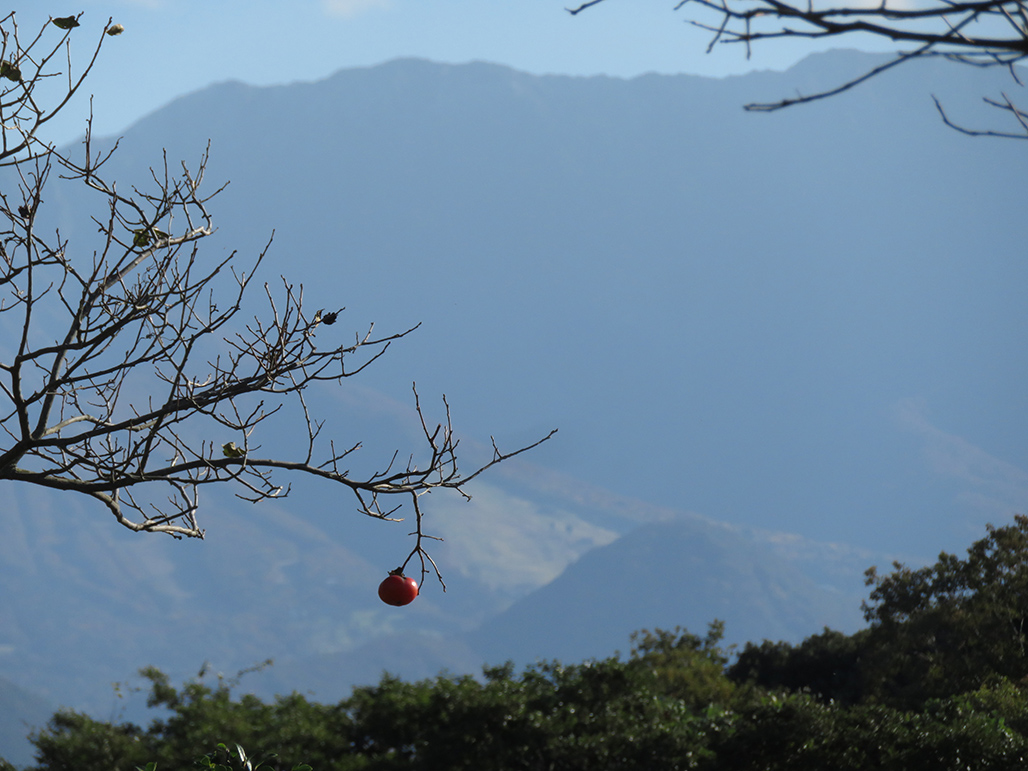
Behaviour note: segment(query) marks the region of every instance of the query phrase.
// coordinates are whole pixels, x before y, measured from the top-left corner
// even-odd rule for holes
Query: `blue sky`
[[[756,49],[750,61],[738,46],[721,46],[710,54],[705,53],[709,34],[688,24],[684,10],[675,13],[673,0],[610,0],[573,18],[565,10],[566,0],[272,0],[56,0],[16,0],[11,5],[23,30],[37,30],[49,17],[85,12],[76,34],[82,55],[92,45],[108,17],[126,26],[126,33],[110,41],[87,88],[94,97],[95,128],[99,134],[115,133],[178,96],[230,78],[261,86],[321,79],[342,68],[372,65],[399,57],[416,56],[449,63],[483,60],[509,65],[528,72],[629,77],[648,72],[683,73],[722,76],[758,69],[784,69],[814,49],[791,43],[771,44]],[[86,96],[51,130],[56,141],[68,141],[80,134],[88,104]]]

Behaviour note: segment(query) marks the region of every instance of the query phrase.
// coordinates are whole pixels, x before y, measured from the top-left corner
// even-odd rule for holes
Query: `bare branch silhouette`
[[[415,390],[414,405],[424,433],[421,448],[402,461],[359,476],[345,467],[361,443],[340,444],[322,437],[323,422],[312,415],[305,392],[317,382],[337,383],[360,373],[415,328],[379,335],[372,327],[343,342],[336,311],[310,313],[303,304],[303,287],[284,278],[260,285],[255,278],[272,242],[245,266],[235,252],[213,261],[199,247],[215,231],[209,205],[221,188],[205,193],[206,150],[194,165],[182,163],[176,172],[165,155],[145,186],[125,191],[105,176],[104,167],[118,147],[98,154],[88,124],[81,159],[42,142],[37,132],[79,89],[115,25],[108,22],[82,72],[72,73],[69,35],[80,34],[70,17],[48,24],[24,45],[13,13],[1,18],[3,72],[0,81],[1,158],[10,182],[0,189],[0,441],[0,479],[84,494],[106,507],[118,523],[132,530],[202,538],[197,515],[201,487],[228,484],[241,499],[254,502],[282,497],[290,490],[279,477],[302,474],[337,484],[350,491],[357,511],[376,519],[395,520],[404,501],[414,509],[416,542],[410,555],[435,568],[427,550],[420,497],[434,489],[457,490],[487,469],[550,438],[504,453],[496,445],[490,461],[464,474],[458,467],[458,444],[444,397],[446,420],[432,427]],[[48,185],[82,185],[103,202],[104,215],[93,219],[99,242],[92,255],[76,253],[59,232],[43,232],[35,223]],[[265,422],[283,410],[301,416],[294,457],[281,457],[258,444]],[[54,106],[42,106],[40,84],[62,78],[64,84]],[[264,310],[250,317],[245,300],[257,292]]]
[[[967,2],[928,0],[911,6],[902,0],[882,0],[877,4],[815,6],[814,2],[794,3],[777,0],[681,0],[673,7],[676,11],[689,4],[698,11],[689,23],[711,32],[708,53],[717,44],[742,44],[749,59],[754,43],[784,38],[817,40],[862,34],[912,46],[909,50],[899,51],[892,60],[829,90],[769,102],[744,105],[748,111],[772,111],[837,95],[887,70],[916,58],[939,57],[976,67],[1000,67],[1008,69],[1015,85],[1022,85],[1015,68],[1028,56],[1028,0],[974,0]],[[984,102],[1006,113],[1017,122],[1017,131],[970,130],[951,122],[938,106],[946,124],[968,135],[1028,139],[1024,113],[1004,94],[1002,101],[985,97]],[[573,15],[606,1],[592,0],[567,10]]]

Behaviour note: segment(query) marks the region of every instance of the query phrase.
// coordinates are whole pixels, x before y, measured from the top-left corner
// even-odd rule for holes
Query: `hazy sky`
[[[176,97],[229,78],[260,85],[320,79],[342,68],[371,65],[399,57],[416,56],[449,63],[483,60],[509,65],[528,72],[631,77],[645,72],[684,73],[720,76],[758,69],[784,69],[813,49],[791,44],[770,44],[757,49],[749,62],[739,46],[721,46],[711,54],[704,53],[710,34],[688,24],[685,10],[674,12],[674,0],[610,0],[573,18],[565,9],[565,0],[274,0],[15,0],[9,8],[17,11],[21,30],[35,32],[49,17],[83,12],[82,25],[75,33],[81,55],[92,46],[108,17],[126,26],[125,34],[109,41],[88,87],[94,98],[95,128],[101,134],[117,132]],[[63,142],[80,135],[89,98],[85,95],[76,106],[77,113],[53,127],[53,138]]]

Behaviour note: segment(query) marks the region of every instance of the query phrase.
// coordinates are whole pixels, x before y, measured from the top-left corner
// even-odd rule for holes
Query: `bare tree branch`
[[[1010,112],[1023,130],[1019,133],[1001,132],[993,130],[976,130],[954,123],[948,116],[939,100],[933,95],[933,101],[944,123],[948,126],[966,135],[973,136],[984,136],[1015,139],[1028,139],[1028,114],[1016,106],[1004,92],[1002,102],[986,97],[982,100],[991,106]]]
[[[771,0],[681,0],[673,8],[678,10],[690,3],[699,17],[690,19],[690,23],[713,34],[707,52],[719,43],[744,45],[748,59],[754,43],[785,38],[822,39],[864,34],[915,47],[897,53],[894,59],[832,89],[771,102],[746,104],[745,109],[752,111],[772,111],[837,95],[883,72],[913,59],[935,57],[979,67],[1006,67],[1017,85],[1022,85],[1014,68],[1028,56],[1028,0],[973,0],[969,2],[954,2],[950,0],[929,0],[915,7],[883,0],[878,5],[862,4],[816,7],[812,0],[802,4]],[[1028,130],[1024,122],[1025,112],[1004,94],[1002,100],[986,98],[986,103],[1010,115],[1021,129],[1017,132],[969,130],[949,120],[936,99],[936,104],[945,123],[965,134],[1011,138],[1028,138]],[[591,0],[567,11],[574,15],[606,0]]]
[[[592,6],[602,2],[602,0],[591,0],[588,2],[586,2],[579,6],[573,9],[567,8],[567,9],[571,15],[576,15],[582,11]]]
[[[111,25],[109,21],[82,72],[72,74],[69,31],[48,24],[23,46],[13,12],[0,19],[0,160],[13,183],[0,188],[0,376],[0,479],[82,494],[98,501],[127,529],[202,538],[198,515],[201,487],[228,484],[239,498],[253,503],[287,496],[290,487],[279,479],[301,474],[349,489],[357,511],[380,520],[395,520],[404,502],[413,507],[415,544],[409,556],[440,573],[428,553],[421,497],[435,489],[452,489],[468,497],[463,486],[487,469],[551,438],[505,453],[494,444],[493,459],[467,473],[458,469],[457,440],[444,396],[445,421],[431,427],[415,388],[413,403],[424,433],[420,448],[398,464],[399,453],[377,470],[354,475],[346,466],[361,442],[339,445],[322,437],[324,422],[312,416],[306,394],[315,383],[339,383],[360,373],[416,328],[378,335],[372,327],[344,342],[334,325],[343,310],[308,312],[301,287],[285,278],[255,286],[255,277],[273,240],[245,266],[235,252],[215,261],[202,255],[200,245],[216,231],[208,206],[221,189],[208,193],[202,188],[209,152],[175,172],[166,156],[151,171],[148,185],[125,192],[105,176],[104,166],[117,148],[97,154],[88,122],[80,160],[39,140],[37,130],[69,101],[92,69]],[[104,215],[93,218],[99,242],[91,256],[74,256],[60,233],[42,233],[35,224],[47,184],[83,185],[104,204]],[[264,451],[258,441],[276,415],[299,416],[292,458]],[[40,85],[63,75],[66,80],[54,108],[36,103]],[[262,296],[263,311],[250,315],[252,289]],[[66,54],[67,71],[59,72],[60,54]]]

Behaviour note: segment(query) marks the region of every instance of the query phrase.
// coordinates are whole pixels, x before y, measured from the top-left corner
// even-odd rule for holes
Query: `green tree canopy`
[[[1028,657],[1026,653],[1028,610],[1028,517],[1017,515],[1012,524],[1002,527],[987,526],[988,536],[971,544],[965,559],[943,552],[935,564],[914,570],[896,562],[891,574],[880,576],[874,568],[867,571],[867,584],[873,588],[863,610],[870,625],[866,678],[872,693],[893,703],[911,705],[932,698],[967,692],[1005,680],[1018,681],[1028,676]]]
[[[142,671],[150,684],[148,704],[165,712],[145,729],[129,723],[106,723],[75,712],[59,712],[33,740],[37,748],[37,771],[187,771],[203,755],[208,771],[255,771],[257,762],[270,771],[308,765],[315,771],[474,769],[478,771],[674,769],[721,771],[820,769],[920,771],[1006,771],[1028,765],[1028,666],[1023,655],[1028,548],[1028,518],[1018,516],[1010,526],[993,528],[961,558],[943,553],[934,565],[914,570],[898,564],[885,577],[869,569],[870,596],[864,608],[870,627],[850,635],[827,629],[795,645],[784,642],[748,643],[735,659],[721,645],[723,625],[715,620],[703,638],[680,628],[637,632],[630,656],[568,664],[543,662],[516,673],[512,664],[485,668],[481,677],[443,675],[413,683],[389,675],[334,705],[317,704],[296,693],[267,702],[234,692],[237,681],[189,682],[177,688],[156,668]]]

